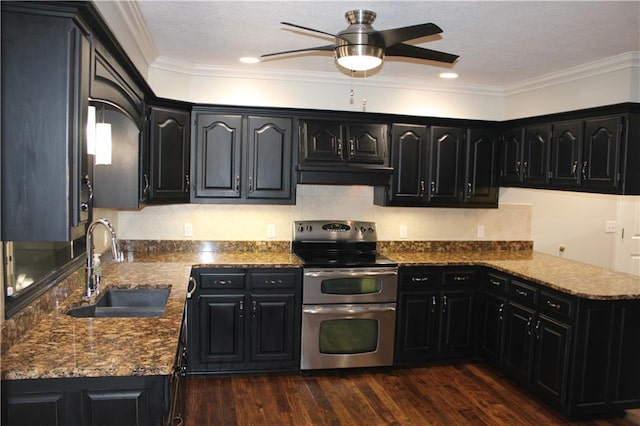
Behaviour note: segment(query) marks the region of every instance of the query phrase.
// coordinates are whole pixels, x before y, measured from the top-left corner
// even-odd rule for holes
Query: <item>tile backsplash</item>
[[[206,240],[221,241],[272,240],[287,241],[291,239],[293,220],[342,219],[376,221],[378,229],[378,240],[383,241],[401,240],[400,226],[406,227],[408,240],[531,240],[531,206],[526,204],[501,204],[498,209],[411,208],[399,207],[381,207],[373,204],[373,187],[356,186],[297,185],[297,205],[240,205],[218,204],[185,204],[161,206],[148,206],[138,211],[100,211],[99,214],[112,218],[116,223],[119,239],[138,240]],[[191,224],[192,236],[185,236],[185,224]],[[484,230],[484,237],[478,237],[479,226]],[[276,232],[272,235],[270,229]]]

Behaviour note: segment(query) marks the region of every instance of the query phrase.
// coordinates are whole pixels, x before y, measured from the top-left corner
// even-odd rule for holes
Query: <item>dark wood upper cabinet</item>
[[[86,131],[91,62],[91,36],[72,13],[61,14],[42,5],[34,5],[33,10],[17,3],[2,3],[1,71],[2,75],[2,241],[70,241],[83,235],[91,211],[91,170],[86,152]]]
[[[425,196],[425,186],[428,155],[428,135],[426,126],[393,124],[391,134],[391,160],[394,167],[394,172],[391,179],[391,187],[388,193],[390,203],[397,205],[406,203],[410,205],[422,203]]]
[[[220,115],[199,111],[194,113],[195,133],[195,143],[192,156],[192,174],[195,178],[195,182],[192,186],[192,202],[244,202],[286,204],[294,203],[295,199],[292,181],[292,133],[293,119],[286,117],[272,117],[237,115]]]
[[[461,202],[459,190],[465,174],[461,172],[463,164],[463,154],[465,154],[465,134],[463,128],[432,126],[430,131],[429,180],[427,183],[428,202],[434,204],[442,204],[447,205]]]
[[[523,178],[523,162],[524,140],[525,136],[524,133],[525,129],[521,127],[517,127],[504,131],[501,143],[501,151],[500,185],[521,185]]]
[[[525,138],[522,168],[523,181],[528,184],[547,184],[549,181],[549,153],[552,131],[551,125],[547,124],[543,125],[533,126],[525,128]]]
[[[622,124],[622,117],[616,117],[605,117],[585,120],[585,137],[581,170],[583,187],[594,189],[599,189],[607,191],[614,191],[619,187],[620,174],[621,134],[623,129]],[[635,167],[640,167],[637,163]]]
[[[581,120],[554,123],[554,135],[551,146],[551,180],[554,186],[574,188],[579,186],[582,180],[582,166],[581,162],[584,136],[584,126]]]
[[[152,106],[150,110],[149,127],[149,166],[148,173],[144,174],[143,201],[151,203],[188,203],[190,196],[190,145],[191,141],[190,134],[190,112],[186,109],[169,108]]]
[[[498,155],[499,149],[497,132],[493,130],[481,128],[471,128],[467,130],[466,147],[466,177],[462,184],[462,197],[467,205],[479,206],[496,207],[498,202]]]
[[[330,162],[341,164],[346,163],[387,164],[387,124],[354,123],[317,120],[303,120],[301,124],[301,139],[300,164],[305,165],[314,165]]]

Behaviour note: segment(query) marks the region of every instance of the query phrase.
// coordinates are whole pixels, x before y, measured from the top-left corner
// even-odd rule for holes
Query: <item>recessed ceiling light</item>
[[[239,58],[239,61],[246,64],[254,64],[260,62],[259,58],[253,57],[243,57]]]
[[[454,79],[458,77],[458,74],[453,72],[444,72],[439,74],[439,77],[445,79]]]

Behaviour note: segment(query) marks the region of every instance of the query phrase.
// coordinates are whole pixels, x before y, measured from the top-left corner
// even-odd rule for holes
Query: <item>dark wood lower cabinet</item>
[[[141,376],[133,377],[64,378],[58,379],[8,380],[2,382],[2,424],[8,426],[46,426],[50,425],[61,426],[111,426],[115,425],[158,426],[165,424],[168,411],[168,376]]]

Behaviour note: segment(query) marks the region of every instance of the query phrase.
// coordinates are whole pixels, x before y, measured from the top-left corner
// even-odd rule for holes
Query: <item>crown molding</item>
[[[152,37],[148,29],[142,14],[135,1],[106,1],[94,0],[94,3],[100,12],[106,17],[105,21],[123,46],[132,46],[136,48],[148,68],[155,61],[158,56],[158,52]],[[122,24],[117,30],[113,28],[115,22]],[[126,37],[119,32],[123,30],[127,32]]]
[[[505,96],[515,95],[521,93],[540,89],[592,77],[617,71],[636,68],[640,68],[640,51],[632,51],[610,57],[600,60],[573,67],[557,72],[547,74],[512,85],[505,87],[504,92]]]

